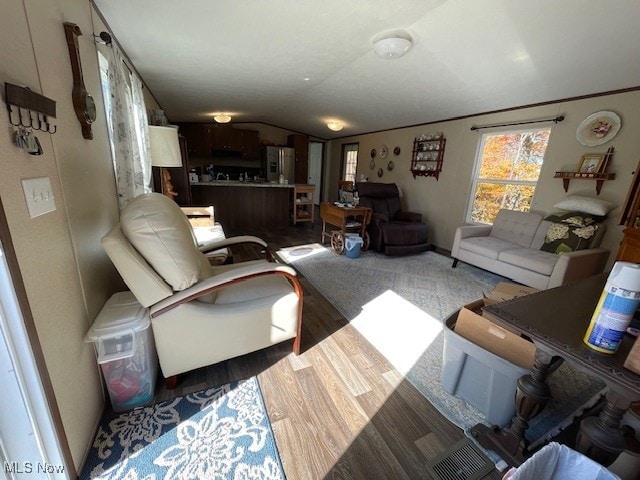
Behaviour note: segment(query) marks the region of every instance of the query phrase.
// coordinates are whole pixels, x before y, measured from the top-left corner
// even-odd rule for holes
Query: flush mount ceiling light
[[[214,120],[218,123],[229,123],[231,120],[231,116],[226,114],[218,114],[213,116]]]
[[[387,59],[394,59],[402,56],[412,47],[412,41],[410,36],[403,32],[385,35],[385,36],[374,39],[374,51],[380,58]]]
[[[331,122],[327,123],[327,125],[328,128],[333,131],[339,131],[343,129],[343,127],[342,123],[336,122]]]

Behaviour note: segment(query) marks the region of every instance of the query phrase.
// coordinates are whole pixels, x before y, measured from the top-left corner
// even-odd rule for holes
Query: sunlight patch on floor
[[[378,351],[384,355],[401,374],[405,375],[413,366],[427,348],[431,345],[443,328],[442,323],[391,290],[389,289],[363,306],[360,314],[350,322]]]
[[[288,264],[294,264],[298,261],[328,251],[324,246],[319,243],[312,243],[314,244],[309,244],[279,249],[276,254]]]

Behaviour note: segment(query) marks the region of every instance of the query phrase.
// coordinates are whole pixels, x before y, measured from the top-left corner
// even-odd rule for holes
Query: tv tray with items
[[[371,218],[371,209],[367,207],[355,206],[350,206],[347,204],[324,202],[320,204],[320,214],[322,221],[322,233],[321,240],[324,245],[326,238],[330,239],[332,249],[339,254],[343,253],[345,246],[345,237],[350,233],[357,233],[363,238],[363,250],[367,249],[369,245],[369,235],[365,230]],[[327,224],[335,228],[327,229]]]

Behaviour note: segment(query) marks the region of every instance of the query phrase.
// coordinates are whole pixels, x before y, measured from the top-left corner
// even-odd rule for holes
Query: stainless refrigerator
[[[287,147],[265,146],[262,150],[261,154],[262,164],[262,168],[266,168],[266,177],[267,181],[274,181],[278,182],[281,174],[286,181],[290,184],[294,183],[295,149]]]

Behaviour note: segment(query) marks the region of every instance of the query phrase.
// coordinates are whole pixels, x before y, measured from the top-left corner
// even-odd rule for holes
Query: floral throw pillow
[[[598,228],[598,224],[594,223],[589,225],[579,225],[563,222],[555,222],[550,225],[540,250],[552,253],[558,254],[581,250],[589,247],[592,238],[595,234]]]

